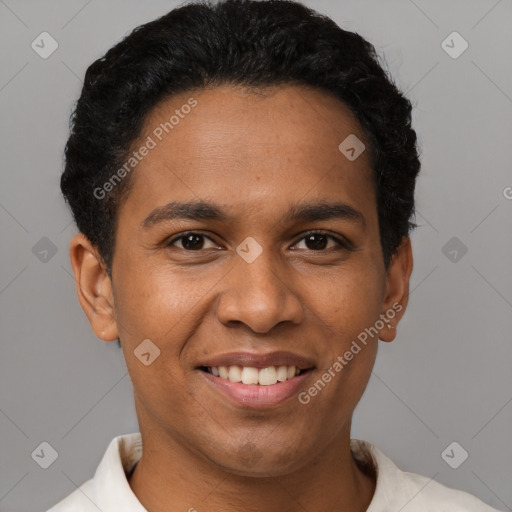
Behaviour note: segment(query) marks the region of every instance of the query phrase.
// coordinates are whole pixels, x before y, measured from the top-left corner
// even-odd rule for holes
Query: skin
[[[80,302],[97,337],[108,342],[120,337],[134,391],[135,404],[145,451],[129,483],[138,500],[151,512],[188,510],[209,511],[366,511],[374,493],[375,481],[361,472],[349,452],[351,416],[368,383],[377,352],[378,340],[393,341],[398,323],[406,309],[413,262],[410,241],[406,236],[386,271],[379,240],[377,209],[367,151],[351,163],[337,148],[350,133],[365,141],[358,121],[340,101],[322,92],[307,87],[287,86],[255,92],[225,85],[175,96],[160,103],[148,115],[140,142],[193,96],[199,103],[137,166],[130,178],[133,185],[119,212],[111,281],[97,249],[80,233],[72,239],[70,252]],[[402,309],[308,404],[301,404],[296,396],[275,407],[255,411],[235,405],[213,388],[196,367],[204,358],[235,351],[267,352],[284,349],[310,358],[316,365],[301,390],[307,390],[362,332],[395,304],[400,304]],[[184,219],[164,222],[142,230],[141,223],[153,209],[171,202],[199,199],[212,201],[233,214],[229,222]],[[364,214],[365,225],[345,218],[287,223],[283,217],[292,203],[318,201],[343,201]],[[134,356],[134,349],[147,337],[160,348],[160,356],[146,367]],[[249,264],[235,252],[238,245],[250,235],[264,250],[256,260]],[[329,238],[305,239],[307,232],[316,229],[347,238],[356,249],[350,252]],[[187,250],[182,239],[169,246],[164,245],[186,231],[197,231],[207,236]]]

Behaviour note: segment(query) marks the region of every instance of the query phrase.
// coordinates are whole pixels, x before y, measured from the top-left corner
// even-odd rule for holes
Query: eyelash
[[[305,233],[294,245],[295,245],[309,236],[314,235],[323,235],[335,241],[340,247],[344,249],[352,252],[354,249],[352,245],[346,240],[340,237],[335,236],[331,234],[321,230],[313,230]],[[185,238],[190,235],[199,235],[215,243],[215,241],[205,234],[197,231],[190,231],[181,234],[165,243],[165,247],[171,247],[175,242]],[[203,250],[193,250],[181,249],[187,252],[200,252]],[[326,252],[330,249],[322,249],[317,251],[311,250],[314,252]]]

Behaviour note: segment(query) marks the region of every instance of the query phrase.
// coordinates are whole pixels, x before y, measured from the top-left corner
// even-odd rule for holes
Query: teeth
[[[281,366],[277,368],[277,380],[281,382],[282,381],[287,381],[288,371],[286,366]]]
[[[234,365],[234,366],[229,367],[229,370],[228,377],[231,382],[237,383],[242,381],[242,367]]]
[[[300,374],[300,369],[295,366],[282,366],[276,367],[272,366],[267,368],[259,369],[252,367],[243,367],[236,365],[228,366],[210,367],[208,369],[209,373],[232,382],[237,383],[241,382],[247,385],[260,385],[265,386],[277,384],[279,382],[283,382]]]
[[[275,368],[273,367],[263,368],[259,373],[259,381],[260,385],[272,385],[277,383],[277,373]]]
[[[241,374],[241,380],[243,384],[258,384],[259,372],[257,368],[249,367],[244,367]]]

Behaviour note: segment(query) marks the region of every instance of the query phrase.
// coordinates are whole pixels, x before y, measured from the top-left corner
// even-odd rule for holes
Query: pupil
[[[327,238],[325,235],[319,234],[312,234],[307,237],[306,243],[308,243],[312,242],[313,248],[314,249],[324,249],[326,246],[327,242]],[[314,240],[315,238],[319,238],[322,239],[320,243],[316,242],[315,244]]]
[[[202,244],[202,235],[198,235],[190,234],[185,237],[183,243],[184,248],[189,249],[194,249],[201,248]]]
[[[326,248],[327,242],[327,236],[320,234],[311,234],[306,239],[306,244],[311,248],[317,250]],[[191,234],[184,237],[183,246],[186,249],[200,249],[203,244],[202,235]]]

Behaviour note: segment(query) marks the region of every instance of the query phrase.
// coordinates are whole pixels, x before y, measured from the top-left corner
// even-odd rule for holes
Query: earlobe
[[[387,272],[386,285],[386,292],[381,317],[384,321],[385,325],[379,332],[379,339],[386,342],[391,342],[396,338],[397,326],[405,311],[408,303],[409,291],[409,282],[413,267],[413,259],[411,243],[409,237],[403,237],[402,242],[393,256]]]
[[[113,296],[111,282],[104,263],[97,249],[82,233],[77,233],[70,242],[70,258],[75,278],[75,282],[78,298],[96,336],[105,341],[114,341],[119,337],[115,317]]]

